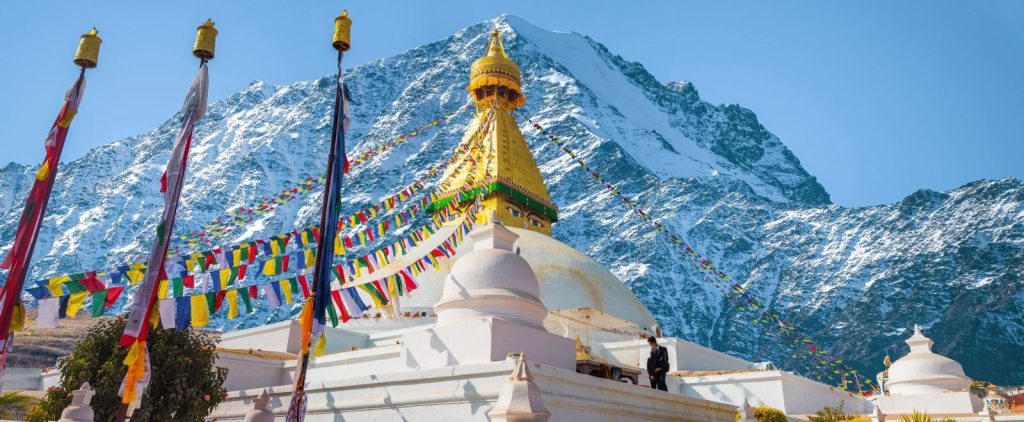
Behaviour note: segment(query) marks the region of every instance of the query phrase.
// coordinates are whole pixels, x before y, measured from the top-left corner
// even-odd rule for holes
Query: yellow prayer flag
[[[151,311],[149,321],[150,327],[155,329],[159,326],[160,322],[160,312],[158,306],[154,306]]]
[[[67,309],[67,313],[68,317],[75,317],[80,309],[83,307],[85,299],[90,295],[88,291],[81,292],[70,295]]]
[[[167,294],[170,282],[167,280],[161,280],[159,285],[157,295],[158,293],[158,299],[162,300],[167,298]]]
[[[228,285],[229,280],[231,271],[226,269],[219,271],[219,276],[220,290],[226,290]]]
[[[191,297],[191,323],[192,327],[201,327],[207,325],[209,322],[209,312],[206,300],[205,295],[195,295]]]
[[[44,160],[37,173],[35,178],[39,181],[45,181],[49,176],[49,167],[48,160]]]
[[[286,280],[281,280],[280,285],[282,293],[285,299],[285,304],[291,304],[293,300],[292,297],[292,292],[290,286],[290,282],[287,278]]]
[[[20,331],[24,330],[25,320],[25,309],[24,305],[20,299],[16,301],[15,306],[12,312],[12,319],[10,327],[12,331]]]
[[[315,255],[313,251],[314,250],[308,249],[304,251],[305,265],[306,268],[311,268],[315,263]]]
[[[59,297],[64,295],[63,292],[62,285],[67,282],[71,281],[70,277],[66,275],[61,276],[49,278],[48,289],[53,297]]]
[[[325,333],[322,333],[316,345],[314,353],[314,357],[319,357],[323,356],[325,350],[326,342]]]
[[[126,272],[125,274],[129,279],[132,285],[136,285],[142,280],[144,276],[144,272],[137,269],[133,269]]]
[[[237,290],[231,289],[226,292],[225,298],[228,303],[228,313],[227,317],[230,321],[235,318],[239,315],[238,309],[237,298]]]

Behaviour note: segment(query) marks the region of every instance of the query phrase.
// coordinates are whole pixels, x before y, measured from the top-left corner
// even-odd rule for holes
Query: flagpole
[[[66,94],[62,107],[44,143],[46,155],[37,173],[16,232],[12,247],[0,264],[0,268],[10,270],[6,282],[0,294],[2,298],[0,305],[0,380],[6,365],[6,356],[14,330],[22,330],[24,322],[24,307],[20,299],[24,283],[55,180],[59,163],[70,125],[77,112],[84,93],[86,83],[85,76],[86,69],[97,67],[99,50],[102,41],[95,27],[87,33],[82,35],[73,62],[81,68],[78,78]]]
[[[304,386],[313,344],[318,341],[323,332],[326,319],[326,306],[331,306],[328,296],[331,282],[335,240],[337,233],[341,191],[345,173],[349,170],[345,142],[347,92],[345,90],[342,65],[344,54],[350,47],[350,38],[351,20],[345,10],[336,18],[332,46],[337,52],[337,65],[335,101],[320,223],[321,236],[318,241],[311,295],[306,301],[300,314],[302,337],[298,366],[293,393],[285,420],[289,422],[302,422],[305,416],[307,400]]]
[[[130,349],[124,363],[128,369],[120,389],[121,403],[116,420],[126,420],[129,407],[136,399],[141,398],[150,376],[150,368],[146,342],[149,326],[154,324],[152,312],[157,295],[157,287],[162,279],[166,279],[165,264],[173,230],[195,124],[203,117],[206,111],[208,90],[208,72],[206,63],[214,57],[217,32],[211,19],[198,26],[193,55],[200,60],[199,70],[192,82],[183,107],[182,123],[171,149],[166,169],[161,179],[161,191],[164,195],[164,205],[160,220],[157,226],[144,277],[135,292],[133,304],[127,316],[125,329],[120,341],[121,346]]]

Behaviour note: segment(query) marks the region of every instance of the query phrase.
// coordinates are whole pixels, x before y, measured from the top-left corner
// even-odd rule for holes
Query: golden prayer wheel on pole
[[[80,43],[76,52],[74,60],[75,64],[83,68],[93,68],[97,67],[99,50],[102,40],[98,35],[98,30],[94,27],[88,33],[81,35]]]
[[[216,37],[219,33],[214,27],[214,22],[210,18],[197,28],[197,33],[193,51],[194,56],[202,60],[206,61],[214,58],[215,54]]]
[[[332,42],[332,46],[337,50],[341,52],[349,51],[350,45],[350,31],[352,22],[345,9],[335,20],[335,27]]]

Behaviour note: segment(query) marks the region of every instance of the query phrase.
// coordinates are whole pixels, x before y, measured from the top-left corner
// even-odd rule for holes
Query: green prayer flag
[[[173,295],[175,298],[183,296],[184,286],[183,282],[183,278],[179,277],[180,278],[173,278],[172,281],[173,291]]]
[[[337,327],[339,321],[338,318],[334,305],[330,303],[326,306],[327,312],[331,320],[332,326],[333,327]]]
[[[206,302],[207,302],[208,310],[210,315],[214,314],[216,310],[216,292],[210,292],[205,294]]]
[[[104,289],[92,293],[92,302],[91,317],[97,317],[102,316],[105,309],[105,304],[108,290]]]
[[[246,313],[248,314],[253,312],[252,304],[251,299],[246,288],[237,289],[239,298],[241,297],[245,305]]]
[[[84,275],[80,274],[71,277],[74,279],[63,284],[67,287],[69,294],[73,294],[82,292],[86,290],[84,286],[78,280]]]

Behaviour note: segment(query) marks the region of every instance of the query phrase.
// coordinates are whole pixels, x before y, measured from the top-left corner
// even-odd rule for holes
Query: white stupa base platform
[[[408,369],[434,368],[457,365],[504,361],[510,353],[525,353],[528,361],[562,369],[575,371],[575,341],[545,331],[508,322],[501,319],[491,317],[464,321],[405,334],[402,339],[402,359]]]
[[[892,395],[876,397],[875,404],[880,407],[883,413],[890,416],[905,414],[911,414],[915,411],[927,410],[930,416],[943,415],[954,415],[973,414],[979,412],[983,409],[983,402],[981,398],[967,391],[909,395]]]
[[[307,384],[308,403],[306,420],[310,422],[332,421],[489,421],[488,414],[515,365],[512,360],[499,362],[345,378]],[[732,405],[714,402],[588,376],[536,363],[530,363],[532,376],[541,391],[543,403],[551,413],[551,421],[619,421],[734,421],[737,409]],[[233,391],[207,419],[221,421],[243,421],[260,389]],[[272,398],[271,407],[280,422],[286,412],[292,390],[291,385],[268,388]]]

